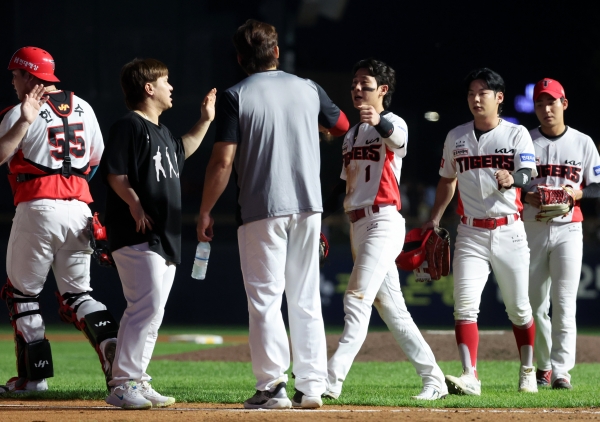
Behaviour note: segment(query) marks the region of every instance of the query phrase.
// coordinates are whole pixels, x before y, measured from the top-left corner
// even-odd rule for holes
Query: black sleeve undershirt
[[[600,183],[592,183],[582,189],[582,199],[585,198],[600,198]]]
[[[513,174],[514,184],[510,187],[519,188],[525,188],[528,184],[531,179],[531,175],[532,169],[530,168],[522,168]]]

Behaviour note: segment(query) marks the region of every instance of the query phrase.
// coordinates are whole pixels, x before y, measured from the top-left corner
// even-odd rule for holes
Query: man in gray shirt
[[[243,404],[245,408],[276,409],[295,407],[312,408],[322,406],[321,395],[325,392],[327,379],[327,356],[319,290],[318,249],[322,207],[319,173],[320,163],[318,130],[327,130],[334,136],[344,135],[349,126],[347,118],[315,82],[277,70],[279,53],[276,30],[273,26],[253,20],[249,20],[236,31],[233,38],[239,64],[249,76],[225,92],[218,103],[216,140],[207,169],[197,229],[198,241],[209,241],[213,238],[211,210],[226,187],[233,166],[238,187],[238,238],[241,266],[248,299],[250,346],[257,393]],[[287,335],[281,312],[282,295],[286,291],[296,390],[291,403],[285,390],[290,359]]]

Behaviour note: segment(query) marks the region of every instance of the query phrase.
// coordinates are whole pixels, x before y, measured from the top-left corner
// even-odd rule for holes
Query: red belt
[[[360,209],[353,210],[346,213],[348,216],[351,222],[354,223],[368,215],[366,210],[371,207],[372,213],[378,213],[380,209],[381,208],[377,205],[373,205],[373,206]]]
[[[471,226],[479,228],[483,228],[493,230],[500,226],[506,225],[510,223],[509,215],[504,217],[494,218],[481,219],[477,219],[473,218],[472,221]],[[461,216],[461,223],[465,224],[469,224],[469,219],[465,216]],[[514,219],[513,222],[519,220],[519,214],[513,214]]]

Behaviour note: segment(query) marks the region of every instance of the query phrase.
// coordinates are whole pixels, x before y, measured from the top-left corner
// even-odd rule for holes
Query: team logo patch
[[[453,151],[453,155],[456,157],[457,156],[468,155],[468,149],[456,149]]]
[[[534,154],[526,153],[522,153],[521,152],[520,157],[521,162],[535,162],[535,159]]]
[[[595,166],[594,168],[593,166],[594,173],[596,176],[600,175],[600,166]]]
[[[68,104],[61,104],[58,108],[59,110],[64,111],[68,110],[70,108]]]

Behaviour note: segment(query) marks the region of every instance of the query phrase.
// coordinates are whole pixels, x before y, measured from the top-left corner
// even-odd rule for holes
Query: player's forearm
[[[129,183],[127,175],[107,174],[107,180],[109,185],[122,200],[127,203],[130,207],[134,206],[139,202],[139,198],[137,194],[133,189]]]
[[[447,207],[451,201],[454,195],[456,186],[457,178],[452,179],[443,177],[441,177],[436,190],[436,196],[432,210],[430,215],[430,219],[439,223]]]
[[[222,147],[219,142],[214,146],[220,150],[216,152],[214,151],[207,167],[200,210],[200,214],[209,214],[214,207],[217,201],[224,191],[228,183],[231,173],[233,162],[233,155],[230,156],[231,152],[223,154],[221,151]]]
[[[192,128],[189,132],[182,136],[182,140],[184,148],[186,160],[190,156],[195,152],[202,142],[211,124],[211,120],[201,118]]]
[[[13,154],[29,128],[30,125],[22,116],[7,132],[0,140],[0,164],[4,164]]]

